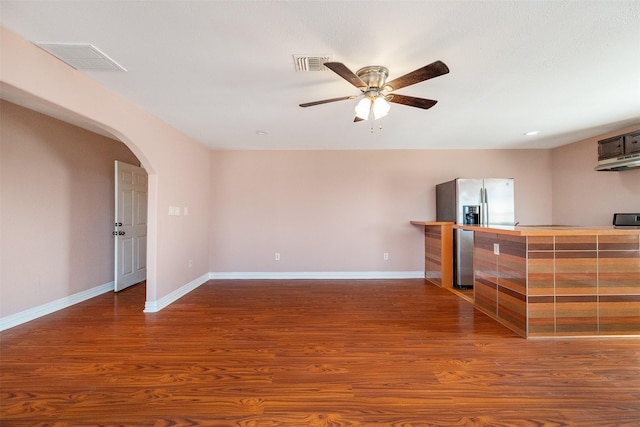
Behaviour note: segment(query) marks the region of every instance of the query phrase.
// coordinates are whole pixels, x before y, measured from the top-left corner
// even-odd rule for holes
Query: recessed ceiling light
[[[526,136],[531,136],[536,135],[540,132],[538,131],[530,131],[523,134]]]
[[[257,130],[255,133],[258,135],[268,135],[269,133],[267,131]]]

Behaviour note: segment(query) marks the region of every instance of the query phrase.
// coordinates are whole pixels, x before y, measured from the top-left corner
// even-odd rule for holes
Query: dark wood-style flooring
[[[0,333],[1,426],[12,426],[312,426],[640,426],[640,340],[636,338],[525,340],[476,310],[464,299],[421,280],[293,281],[218,281],[207,283],[158,313],[143,314],[144,286],[139,285],[117,294],[110,293]]]

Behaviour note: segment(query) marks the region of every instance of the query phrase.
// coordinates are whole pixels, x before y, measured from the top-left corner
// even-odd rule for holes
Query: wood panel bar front
[[[411,221],[411,224],[424,227],[425,267],[425,280],[444,288],[452,288],[453,284],[452,244],[453,232],[453,222],[433,222]]]
[[[640,336],[640,230],[608,227],[580,228],[572,235],[569,226],[558,230],[537,228],[530,234],[528,229],[463,226],[455,227],[474,230],[474,302],[476,307],[524,337]]]
[[[526,238],[489,232],[475,232],[474,237],[474,305],[481,311],[498,320],[522,336],[526,336],[527,332],[526,270]],[[498,253],[496,253],[496,245],[498,245]]]
[[[441,287],[453,289],[453,259],[452,242],[453,228],[474,231],[474,294],[471,300],[477,309],[485,313],[524,337],[640,336],[640,229],[608,227],[492,227],[461,225],[445,222],[410,221],[414,225],[424,226],[425,240],[425,279]]]

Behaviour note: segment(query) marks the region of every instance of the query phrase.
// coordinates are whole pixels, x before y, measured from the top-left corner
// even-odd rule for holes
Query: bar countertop
[[[487,232],[499,234],[506,234],[520,236],[533,236],[588,235],[640,235],[640,227],[590,226],[552,225],[529,225],[507,226],[489,226],[467,225],[460,225],[456,224],[452,228],[481,232]]]
[[[440,221],[425,221],[411,220],[410,223],[414,225],[425,226],[445,226],[450,225],[455,229],[460,229],[481,232],[487,232],[520,236],[544,236],[567,235],[640,235],[640,227],[628,226],[621,227],[611,226],[583,226],[561,225],[529,225],[507,226],[489,226],[456,224],[452,222]]]
[[[441,225],[448,226],[448,225],[453,226],[455,222],[439,221],[413,221],[413,220],[409,222],[414,225],[427,226],[443,226]]]

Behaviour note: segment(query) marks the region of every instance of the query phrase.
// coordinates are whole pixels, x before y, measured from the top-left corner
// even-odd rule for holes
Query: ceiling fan
[[[387,115],[390,108],[389,102],[425,109],[432,108],[438,101],[391,93],[395,90],[446,74],[450,71],[442,61],[436,61],[430,64],[390,81],[386,82],[388,75],[388,68],[381,66],[366,66],[354,73],[346,66],[339,62],[325,62],[324,65],[357,88],[362,92],[357,95],[340,97],[300,104],[300,108],[362,97],[355,109],[356,115],[354,122],[367,120],[372,116],[376,120]]]

